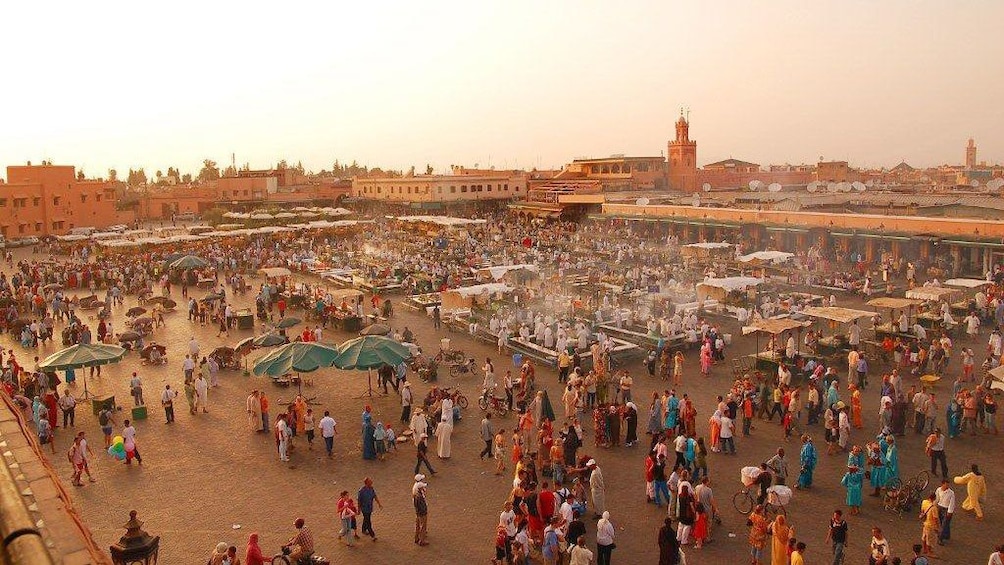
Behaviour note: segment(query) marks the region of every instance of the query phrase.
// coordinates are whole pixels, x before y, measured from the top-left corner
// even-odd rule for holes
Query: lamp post
[[[109,547],[113,562],[117,565],[156,565],[158,556],[160,536],[152,537],[141,529],[144,522],[137,520],[137,513],[134,509],[130,514],[130,520],[123,526],[127,531],[125,535],[120,538],[119,542]]]

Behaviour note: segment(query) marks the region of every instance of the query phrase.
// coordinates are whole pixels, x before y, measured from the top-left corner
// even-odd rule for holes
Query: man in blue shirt
[[[377,540],[376,534],[372,527],[371,518],[374,501],[382,510],[382,504],[379,500],[374,488],[373,488],[371,478],[364,478],[364,485],[359,491],[357,495],[357,500],[359,509],[363,516],[363,521],[361,529],[363,534],[371,536],[373,541]]]

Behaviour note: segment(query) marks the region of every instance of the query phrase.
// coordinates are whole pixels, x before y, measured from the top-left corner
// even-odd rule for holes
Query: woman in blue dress
[[[953,397],[947,408],[946,413],[947,429],[949,438],[956,438],[960,433],[960,429],[962,413],[961,407],[954,397]]]
[[[375,442],[375,428],[372,423],[372,415],[370,407],[366,405],[362,418],[362,445],[363,459],[370,460],[376,459],[377,456]]]
[[[864,480],[863,473],[857,465],[849,465],[847,471],[841,480],[841,484],[847,489],[846,502],[851,510],[851,514],[858,514],[862,501],[862,487]]]
[[[657,434],[662,431],[661,404],[658,393],[654,391],[652,403],[650,407],[649,418],[646,433],[654,437]]]
[[[879,443],[871,443],[868,447],[868,451],[867,462],[870,468],[868,473],[871,487],[874,489],[872,496],[879,496],[880,489],[885,486],[885,460],[881,444]]]
[[[814,469],[817,463],[817,453],[811,438],[807,435],[802,436],[803,445],[800,452],[800,471],[797,483],[795,488],[802,489],[811,487],[813,478]]]
[[[848,455],[847,463],[847,467],[855,466],[859,469],[865,469],[865,456],[860,446],[854,445]]]
[[[677,399],[674,391],[667,401],[667,406],[665,424],[665,428],[668,430],[672,430],[676,428],[678,420],[679,410],[679,399]]]
[[[47,413],[47,409],[44,403],[42,403],[39,396],[35,396],[33,400],[32,407],[32,416],[36,429],[38,428],[40,421],[41,415]]]
[[[888,444],[888,449],[886,450],[885,461],[886,470],[885,475],[885,480],[886,484],[899,479],[898,452],[894,437],[889,436],[885,439]]]

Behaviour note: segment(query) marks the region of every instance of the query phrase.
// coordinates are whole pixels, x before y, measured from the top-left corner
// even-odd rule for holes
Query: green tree
[[[147,178],[145,172],[143,168],[139,168],[138,170],[134,170],[130,168],[127,179],[127,184],[130,186],[136,187],[144,185],[147,183]]]
[[[432,168],[431,164],[427,164],[426,167],[426,175],[432,175],[434,171],[433,166]]]
[[[208,159],[204,159],[203,166],[198,175],[199,180],[204,181],[209,181],[218,180],[220,177],[220,171],[215,161]]]
[[[182,182],[187,183],[191,183],[192,181],[192,175],[187,173],[182,175],[181,180]]]

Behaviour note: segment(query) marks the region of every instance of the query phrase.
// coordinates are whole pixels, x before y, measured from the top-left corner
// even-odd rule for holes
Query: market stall
[[[874,326],[876,341],[881,342],[887,335],[893,338],[899,337],[908,340],[914,340],[918,337],[910,331],[910,320],[915,318],[914,309],[923,302],[911,298],[881,297],[870,300],[867,304],[879,311],[888,310],[890,314],[888,322],[879,323]],[[898,324],[897,310],[906,316],[907,332],[902,332]]]
[[[819,320],[828,320],[830,328],[835,332],[831,336],[825,337],[820,336],[816,341],[816,354],[821,355],[828,355],[842,352],[849,348],[849,341],[847,333],[838,333],[834,331],[842,324],[851,324],[863,319],[870,319],[875,316],[874,312],[847,308],[826,306],[820,307],[813,306],[803,309],[801,314],[808,317]]]

